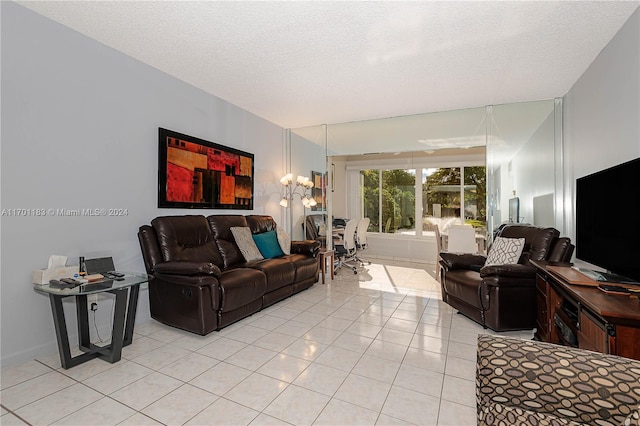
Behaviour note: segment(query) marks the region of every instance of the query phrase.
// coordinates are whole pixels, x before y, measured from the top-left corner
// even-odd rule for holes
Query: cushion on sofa
[[[497,237],[490,249],[484,266],[496,265],[517,264],[524,248],[525,238],[511,238]]]
[[[271,259],[265,259],[247,263],[246,266],[261,271],[266,277],[266,294],[277,289],[294,283],[296,275],[296,266],[292,262],[285,258],[275,258]],[[315,263],[318,262],[314,259]]]
[[[212,233],[207,221],[203,216],[194,215],[190,216],[173,216],[157,217],[151,221],[152,226],[156,233],[159,247],[164,261],[178,261],[211,262],[219,266],[222,265],[222,260]]]
[[[318,279],[316,276],[319,271],[318,267],[318,263],[317,259],[308,255],[298,254],[292,254],[290,255],[285,255],[284,259],[285,258],[295,266],[295,276],[294,281],[298,282],[314,278]]]
[[[279,242],[277,238],[276,231],[270,231],[259,234],[253,234],[252,236],[254,241],[263,257],[267,259],[283,256],[285,254],[280,247]]]
[[[230,229],[234,237],[235,241],[243,256],[247,262],[254,260],[259,260],[264,258],[257,246],[253,238],[249,227],[231,227]]]
[[[291,238],[282,227],[278,226],[277,225],[276,232],[277,237],[280,247],[285,255],[291,254]]]
[[[525,238],[525,245],[523,253],[523,260],[546,260],[549,254],[552,242],[560,236],[559,231],[553,228],[542,228],[534,226],[517,224],[519,225],[507,225],[501,230],[498,236],[508,238]]]
[[[235,239],[230,229],[232,227],[244,227],[248,226],[247,221],[244,216],[238,215],[213,215],[206,217],[209,224],[219,251],[224,263],[223,267],[228,268],[235,264],[244,263],[245,260],[235,241]]]
[[[228,270],[222,271],[219,281],[222,295],[220,309],[221,312],[228,312],[246,305],[253,301],[260,299],[266,291],[266,278],[264,274],[257,270],[250,268],[235,268]]]
[[[276,230],[277,226],[275,221],[272,216],[266,215],[249,215],[245,216],[247,224],[250,228],[253,234],[260,234],[265,232],[272,231]]]

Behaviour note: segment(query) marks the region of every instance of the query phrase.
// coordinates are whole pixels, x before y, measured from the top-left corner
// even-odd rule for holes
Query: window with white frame
[[[383,168],[358,170],[360,177],[359,181],[360,207],[363,215],[371,219],[369,231],[387,234],[416,235],[433,235],[434,226],[438,226],[444,233],[451,224],[464,222],[473,226],[481,234],[486,234],[486,169],[484,165],[464,165],[452,167]]]

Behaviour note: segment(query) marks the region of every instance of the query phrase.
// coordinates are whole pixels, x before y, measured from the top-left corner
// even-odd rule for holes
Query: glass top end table
[[[33,286],[35,291],[49,296],[54,322],[62,367],[66,369],[98,357],[112,363],[120,361],[122,348],[132,343],[139,288],[141,284],[148,282],[149,278],[146,274],[126,273],[122,280],[105,279],[80,285],[76,287],[63,289],[53,288],[49,284]],[[98,346],[90,342],[87,296],[101,293],[110,293],[115,295],[115,300],[111,343],[107,346]],[[83,353],[72,358],[70,349],[69,338],[62,301],[68,297],[75,297],[79,347]]]

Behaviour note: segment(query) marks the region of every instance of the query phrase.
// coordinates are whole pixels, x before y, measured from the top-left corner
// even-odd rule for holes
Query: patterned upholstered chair
[[[476,386],[478,425],[640,425],[640,361],[547,343],[486,335],[478,335]]]

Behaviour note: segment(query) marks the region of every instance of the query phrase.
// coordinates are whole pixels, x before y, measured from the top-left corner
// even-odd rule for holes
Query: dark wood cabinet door
[[[607,331],[606,325],[598,320],[582,308],[579,315],[579,326],[578,335],[579,347],[583,349],[605,353],[610,353],[609,349],[609,337]]]
[[[548,284],[539,274],[536,278],[536,331],[536,338],[541,341],[548,341],[550,321],[550,318],[548,314],[548,305],[547,290]]]

